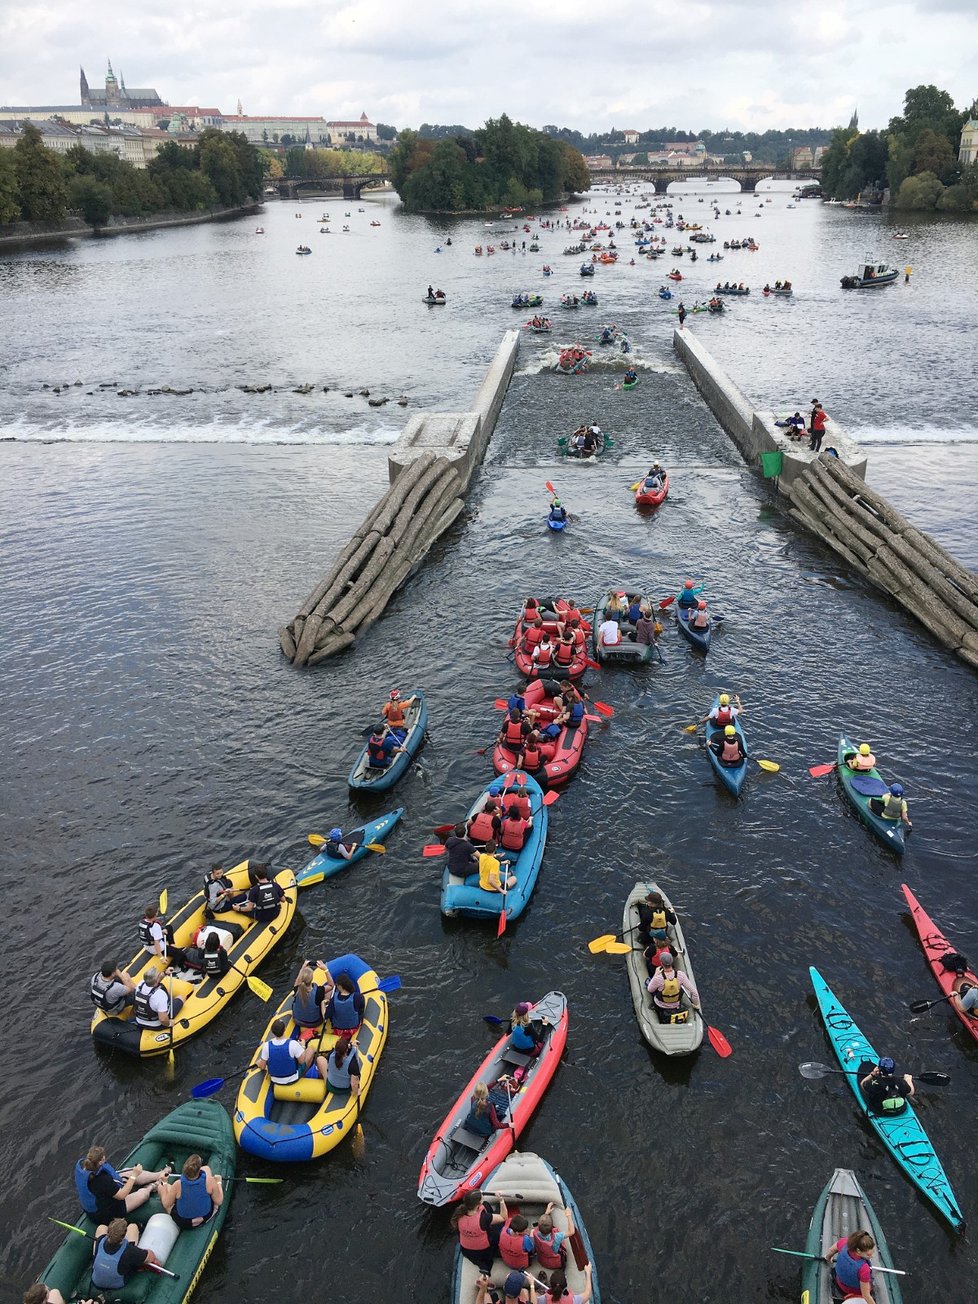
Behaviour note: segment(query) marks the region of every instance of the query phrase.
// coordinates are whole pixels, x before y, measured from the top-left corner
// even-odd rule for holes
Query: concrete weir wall
[[[746,397],[688,329],[674,333],[674,347],[711,410],[751,466],[758,467],[762,452],[782,452],[782,470],[774,479],[776,487],[791,502],[790,515],[901,604],[936,637],[970,665],[978,669],[978,575],[964,568],[929,536],[912,526],[889,502],[865,485],[866,458],[859,447],[830,419],[819,455],[790,439],[775,423],[774,413],[754,411]]]
[[[510,382],[519,348],[519,331],[507,331],[469,411],[458,413],[421,413],[413,416],[389,455],[390,486],[355,532],[326,578],[307,597],[292,621],[278,629],[281,649],[294,665],[315,665],[346,649],[380,617],[394,593],[419,566],[438,537],[454,522],[464,506],[464,495],[482,460]]]
[[[691,331],[686,328],[674,330],[673,347],[709,407],[749,464],[759,470],[761,454],[767,452],[782,452],[782,471],[775,479],[779,490],[785,494],[796,477],[805,473],[818,456],[804,442],[791,439],[782,428],[776,426],[775,413],[756,410],[739,388]],[[837,457],[858,476],[864,477],[867,463],[865,454],[837,423],[829,418],[823,441],[823,452],[833,448]]]

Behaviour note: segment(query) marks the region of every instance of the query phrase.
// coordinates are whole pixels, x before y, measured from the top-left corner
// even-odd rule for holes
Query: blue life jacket
[[[507,712],[517,708],[522,712],[525,708],[525,698],[519,694],[515,693],[510,696],[507,705]]]
[[[308,1027],[318,1027],[322,1023],[321,1008],[321,989],[318,984],[314,983],[308,997],[302,997],[297,990],[295,994],[292,1005],[292,1015],[297,1025]]]
[[[850,1256],[845,1245],[840,1250],[835,1261],[834,1270],[839,1283],[847,1290],[860,1291],[859,1271],[865,1261]]]
[[[569,722],[574,725],[580,724],[584,717],[585,713],[584,702],[576,702],[570,707]]]
[[[688,608],[696,606],[699,600],[698,594],[694,594],[691,590],[684,589],[680,594],[678,598],[678,605],[684,608]]]
[[[207,1176],[202,1171],[196,1179],[189,1179],[185,1176],[179,1177],[181,1190],[175,1205],[175,1211],[184,1219],[207,1218],[213,1209],[213,1201],[206,1188]]]
[[[83,1168],[81,1159],[76,1162],[73,1174],[79,1201],[84,1212],[94,1216],[97,1211],[97,1202],[89,1186],[90,1173]]]
[[[264,1056],[270,1078],[286,1081],[295,1081],[299,1075],[299,1065],[292,1057],[289,1051],[289,1041],[278,1043],[270,1039],[266,1044]]]
[[[636,624],[641,615],[641,610],[640,605],[636,603],[629,606],[627,616],[628,621],[633,624]]]
[[[530,1028],[518,1024],[513,1027],[511,1038],[513,1048],[521,1052],[528,1052],[534,1050],[535,1044]]]
[[[391,764],[390,749],[387,745],[387,739],[376,743],[371,739],[368,743],[368,762],[371,768],[386,768]]]
[[[329,1003],[330,1020],[334,1029],[350,1029],[358,1027],[361,1021],[360,1016],[355,1007],[356,993],[352,993],[347,996],[342,996],[337,992],[335,992]]]
[[[130,1242],[126,1237],[114,1252],[109,1252],[104,1245],[108,1236],[104,1235],[97,1242],[91,1273],[92,1286],[98,1289],[118,1289],[125,1285],[125,1279],[122,1275],[120,1265],[121,1259]]]
[[[333,1090],[349,1090],[351,1086],[351,1076],[361,1076],[361,1066],[359,1058],[355,1050],[351,1050],[344,1059],[342,1066],[338,1066],[335,1061],[335,1052],[331,1053],[327,1061],[327,1086]]]
[[[482,1115],[477,1115],[474,1105],[470,1110],[464,1124],[465,1129],[479,1136],[488,1137],[492,1134],[494,1130],[491,1119],[491,1112],[487,1109]]]

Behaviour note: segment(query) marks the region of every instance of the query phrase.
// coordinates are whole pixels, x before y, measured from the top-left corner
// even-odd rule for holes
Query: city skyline
[[[327,15],[311,6],[252,0],[212,5],[188,25],[178,16],[140,14],[112,0],[80,22],[64,0],[44,5],[29,4],[0,14],[0,104],[69,104],[77,98],[79,63],[85,66],[94,87],[108,60],[141,86],[154,86],[169,104],[213,104],[230,116],[239,101],[252,116],[320,114],[329,118],[357,118],[365,107],[372,120],[403,127],[431,123],[477,125],[503,112],[537,127],[550,123],[583,131],[656,128],[757,130],[843,125],[857,101],[863,128],[881,127],[901,109],[906,88],[933,81],[966,109],[977,95],[978,30],[965,0],[879,4],[870,14],[851,0],[805,0],[775,11],[746,0],[676,6],[653,0],[639,21],[600,14],[590,2],[571,0],[545,14],[506,0],[479,14],[443,10],[426,0],[382,5],[379,0],[352,0]]]

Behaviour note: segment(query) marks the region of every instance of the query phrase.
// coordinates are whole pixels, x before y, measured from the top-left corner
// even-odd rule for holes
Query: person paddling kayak
[[[848,1238],[840,1238],[827,1258],[833,1272],[833,1296],[840,1295],[843,1301],[863,1299],[868,1304],[875,1304],[872,1289],[872,1269],[869,1260],[876,1247],[874,1239],[868,1232],[860,1230],[852,1233]]]
[[[885,1115],[903,1112],[907,1106],[907,1100],[914,1097],[916,1091],[910,1074],[897,1075],[895,1062],[891,1057],[883,1056],[874,1067],[868,1061],[860,1065],[860,1080],[859,1084],[870,1111]]]

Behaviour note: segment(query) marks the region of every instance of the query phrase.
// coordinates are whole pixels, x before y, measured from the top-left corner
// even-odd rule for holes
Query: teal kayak
[[[301,888],[311,886],[345,869],[370,853],[368,844],[381,843],[383,838],[399,821],[405,808],[398,808],[343,834],[343,844],[354,849],[348,858],[332,855],[324,848],[296,873],[296,883]]]
[[[859,1065],[865,1060],[875,1063],[880,1058],[816,969],[811,967],[810,974],[817,1001],[831,1044],[861,1109],[896,1161],[920,1191],[958,1231],[963,1228],[964,1218],[945,1172],[910,1102],[902,1113],[886,1115],[870,1112],[857,1081]]]
[[[820,1195],[813,1212],[805,1249],[811,1257],[802,1270],[802,1304],[832,1304],[832,1271],[824,1259],[833,1252],[838,1241],[861,1229],[869,1231],[877,1246],[870,1259],[872,1267],[894,1268],[893,1259],[875,1211],[853,1171],[837,1168]],[[903,1304],[898,1276],[880,1273],[873,1276],[871,1282],[873,1297],[877,1304]]]
[[[849,742],[842,733],[839,740],[837,759],[837,774],[847,797],[861,820],[875,833],[877,837],[895,853],[901,854],[905,851],[904,826],[900,820],[885,819],[873,811],[870,804],[873,797],[889,790],[886,782],[875,768],[868,771],[852,771],[845,762],[844,757],[857,751],[857,747]]]

